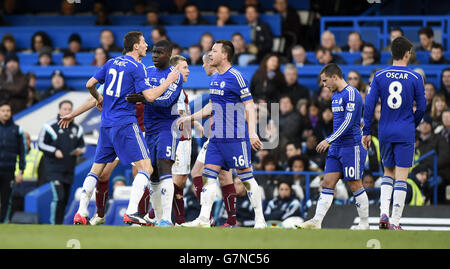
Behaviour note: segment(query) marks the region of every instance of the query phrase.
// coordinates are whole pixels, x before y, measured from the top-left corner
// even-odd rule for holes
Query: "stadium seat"
[[[111,30],[115,37],[116,44],[122,44],[125,34],[132,30],[137,30],[142,32],[146,38],[147,43],[151,45],[151,41],[150,34],[153,27],[145,26],[83,26],[81,33],[79,26],[19,26],[15,27],[0,27],[0,37],[8,33],[12,33],[16,40],[17,49],[23,50],[31,48],[31,38],[35,32],[43,30],[47,33],[52,41],[53,48],[67,49],[69,36],[74,33],[80,33],[82,40],[82,47],[85,49],[94,49],[100,46],[99,40],[100,34],[102,30],[107,29]],[[245,25],[238,25],[218,27],[216,26],[204,25],[206,26],[167,26],[166,29],[170,39],[181,46],[186,48],[193,44],[199,43],[202,34],[206,32],[212,33],[215,39],[224,39],[231,40],[232,34],[239,31],[243,36],[247,43],[250,41],[250,27]],[[189,35],[185,34],[189,31]]]
[[[25,15],[10,15],[5,17],[5,21],[14,26],[32,26],[36,25],[45,26],[52,26],[56,25],[63,26],[71,26],[75,25],[80,26],[95,26],[96,16],[92,15],[75,15],[71,16],[55,15],[43,15],[39,16]],[[145,15],[111,15],[109,18],[113,26],[144,26],[146,22],[146,18]],[[281,35],[281,18],[279,14],[261,14],[260,19],[269,24],[274,35],[279,36]],[[161,20],[172,26],[180,25],[184,19],[184,14],[172,14],[168,15],[160,15]],[[244,14],[234,14],[230,16],[238,25],[246,25],[246,19]],[[214,25],[217,19],[217,15],[207,14],[202,16],[213,25]]]

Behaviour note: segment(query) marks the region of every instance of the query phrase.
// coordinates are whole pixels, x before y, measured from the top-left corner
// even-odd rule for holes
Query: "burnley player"
[[[144,117],[144,125],[146,129],[145,138],[150,154],[152,161],[152,165],[157,167],[157,172],[151,177],[150,191],[151,195],[150,200],[155,212],[155,216],[158,222],[156,224],[162,227],[166,227],[173,226],[171,219],[174,190],[174,185],[172,177],[172,167],[176,158],[176,149],[181,135],[175,124],[178,117],[177,104],[183,85],[183,79],[181,75],[177,80],[170,83],[162,95],[153,102],[145,104]],[[147,68],[148,75],[151,87],[159,87],[169,79],[167,77],[175,68],[169,64],[172,50],[172,45],[168,40],[163,40],[156,43],[152,50],[152,58],[154,65]]]
[[[353,193],[360,221],[357,229],[369,229],[368,219],[369,213],[369,201],[361,180],[367,153],[365,149],[361,147],[361,133],[360,122],[362,113],[363,103],[361,96],[357,89],[347,84],[343,77],[342,72],[339,66],[333,63],[325,66],[320,73],[320,78],[324,87],[329,88],[333,92],[332,99],[333,125],[333,133],[317,145],[316,149],[318,153],[323,153],[329,148],[325,166],[325,175],[321,185],[321,193],[317,203],[315,215],[313,218],[297,226],[298,228],[315,229],[320,229],[323,219],[332,203],[334,195],[336,184],[340,178],[347,180],[349,187]]]
[[[179,143],[176,152],[176,160],[172,167],[172,171],[174,186],[173,208],[174,218],[177,224],[185,223],[183,191],[185,185],[190,171],[191,153],[192,146],[191,139],[191,126],[183,126],[183,128]],[[190,72],[186,57],[179,55],[175,55],[170,58],[170,64],[178,70],[182,74],[183,82],[187,81]],[[185,90],[183,89],[179,97],[177,104],[177,109],[180,116],[190,115],[189,102],[188,96]],[[196,128],[203,134],[203,127],[198,122]]]
[[[253,176],[251,165],[251,149],[258,150],[263,146],[256,133],[256,119],[254,103],[247,82],[239,72],[231,66],[231,60],[234,54],[234,48],[232,42],[225,40],[217,40],[213,46],[209,55],[211,59],[211,66],[216,68],[218,72],[212,76],[210,84],[210,103],[201,110],[184,119],[180,119],[179,122],[199,120],[212,114],[212,124],[209,144],[206,152],[205,167],[202,174],[203,180],[202,201],[206,198],[213,196],[217,177],[221,169],[236,169],[239,177],[243,182],[255,212],[255,228],[267,228],[263,213],[260,188]],[[208,226],[211,208],[202,205],[200,215],[197,219],[185,226],[190,227]]]
[[[127,102],[124,96],[134,93],[142,93],[150,103],[161,95],[169,85],[179,77],[179,73],[176,71],[170,74],[165,82],[160,87],[151,88],[148,82],[145,66],[139,60],[146,55],[147,45],[141,32],[134,31],[126,34],[124,41],[125,55],[110,60],[87,82],[86,86],[93,97],[97,100],[97,104],[102,107],[102,116],[98,142],[93,165],[83,184],[79,208],[74,218],[74,224],[86,225],[88,221],[88,212],[87,208],[93,191],[97,183],[98,177],[103,171],[108,163],[113,163],[117,156],[124,164],[134,162],[139,172],[133,181],[129,204],[124,216],[124,222],[131,223],[146,224],[145,220],[137,213],[139,203],[153,171],[146,146],[143,140],[143,135],[137,126],[136,111],[136,106]],[[105,92],[104,97],[98,93],[96,87],[97,83],[104,84]]]
[[[381,185],[380,202],[380,214],[379,229],[386,229],[401,230],[400,220],[404,206],[407,189],[406,181],[410,167],[412,168],[414,157],[415,129],[419,124],[426,110],[426,103],[423,77],[407,67],[413,45],[406,37],[398,37],[391,43],[391,52],[393,59],[393,65],[375,73],[370,89],[365,101],[364,123],[362,143],[365,148],[369,148],[371,139],[371,123],[375,107],[379,99],[381,99],[381,114],[378,128],[381,156],[384,168],[384,174]],[[391,221],[388,216],[393,191],[393,205]],[[416,105],[416,111],[413,110],[414,101]]]

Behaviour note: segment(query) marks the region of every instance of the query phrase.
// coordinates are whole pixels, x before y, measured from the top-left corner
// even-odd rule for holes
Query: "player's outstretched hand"
[[[144,95],[137,93],[133,93],[135,94],[128,94],[125,99],[126,99],[127,102],[134,103],[145,103],[146,101]]]
[[[180,72],[178,70],[174,68],[169,74],[167,77],[168,82],[171,83],[175,82],[179,77],[180,76]]]
[[[365,150],[368,150],[369,146],[370,148],[371,142],[371,135],[365,135],[362,137],[362,141],[361,141],[363,146]]]
[[[322,153],[326,151],[328,149],[330,145],[327,140],[324,140],[322,141],[317,145],[316,150],[318,153]]]
[[[72,113],[70,113],[62,117],[61,118],[59,122],[58,121],[58,126],[61,128],[68,128],[69,124],[73,121],[74,117],[73,117]]]

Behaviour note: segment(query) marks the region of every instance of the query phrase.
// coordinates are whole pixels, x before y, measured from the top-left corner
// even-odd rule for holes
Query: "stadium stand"
[[[36,139],[42,124],[54,116],[57,103],[63,99],[71,99],[76,107],[88,96],[85,86],[87,81],[98,69],[93,63],[95,49],[100,46],[100,32],[106,28],[113,32],[116,45],[121,46],[124,35],[131,30],[142,31],[150,48],[152,44],[151,32],[154,27],[146,26],[146,14],[136,14],[132,1],[107,0],[104,4],[109,7],[109,25],[96,25],[97,15],[92,13],[94,1],[89,1],[84,5],[76,5],[75,15],[60,15],[60,1],[53,0],[41,5],[31,0],[21,0],[22,7],[15,13],[4,13],[3,20],[7,25],[0,26],[0,38],[10,33],[15,39],[15,54],[18,58],[20,69],[24,74],[34,74],[36,78],[35,91],[45,93],[51,86],[51,76],[56,69],[64,74],[66,85],[75,91],[62,92],[43,100],[37,99],[35,104],[14,115],[14,120]],[[302,172],[292,172],[287,165],[287,158],[285,150],[286,141],[281,138],[279,148],[266,152],[278,161],[280,170],[272,173],[288,178],[300,173],[306,179],[303,186],[305,195],[302,204],[305,210],[315,203],[314,198],[319,185],[313,180],[322,176],[324,167],[315,162],[321,157],[314,153],[314,143],[309,138],[312,134],[311,116],[308,110],[310,104],[320,102],[319,122],[323,121],[322,115],[328,100],[318,83],[318,74],[323,66],[318,63],[313,48],[319,45],[321,34],[327,30],[333,33],[339,47],[346,45],[348,33],[355,31],[361,34],[363,41],[372,43],[380,52],[380,64],[364,66],[352,64],[361,57],[361,53],[337,52],[348,64],[341,65],[345,78],[351,70],[357,70],[366,84],[374,70],[388,66],[391,56],[390,52],[382,51],[390,42],[389,29],[400,27],[406,37],[416,45],[420,45],[418,31],[425,26],[431,26],[434,33],[434,41],[442,44],[445,58],[450,60],[450,16],[448,12],[433,12],[433,16],[421,16],[417,14],[406,16],[384,15],[382,7],[373,7],[355,12],[359,15],[377,13],[381,16],[354,16],[355,14],[342,14],[348,16],[332,16],[324,10],[317,10],[307,1],[287,1],[300,15],[303,28],[299,30],[306,40],[297,40],[297,44],[310,48],[305,55],[310,64],[298,68],[298,83],[308,88],[310,99],[294,104],[296,114],[307,123],[304,132],[297,134],[302,153],[310,162]],[[221,0],[193,1],[199,4],[202,15],[212,25],[182,26],[184,14],[175,14],[171,1],[159,1],[160,19],[164,20],[168,38],[182,48],[181,54],[187,57],[187,48],[200,42],[201,34],[210,33],[217,39],[231,40],[234,33],[240,33],[248,45],[252,40],[252,27],[246,24],[246,19],[243,13],[243,1],[235,0],[226,1],[232,11],[231,18],[238,24],[219,27],[214,25],[216,20],[215,10]],[[67,210],[66,223],[70,225],[77,203],[75,192],[82,182],[90,166],[95,148],[95,130],[98,126],[99,113],[95,112],[77,119],[91,136],[87,138],[92,142],[77,167]],[[289,48],[277,47],[283,42],[283,17],[273,10],[273,1],[259,1],[262,9],[260,19],[268,24],[277,40],[273,47],[279,60],[282,73],[286,64],[292,62]],[[450,80],[446,82],[443,73],[450,65],[429,65],[430,51],[416,51],[417,63],[409,67],[423,69],[426,81],[434,84],[436,92],[442,91],[450,93]],[[450,186],[450,178],[443,178],[437,172],[437,161],[433,161],[433,166],[426,169],[428,184],[418,184],[423,192],[432,194],[425,199],[427,204],[448,204],[445,188]],[[25,211],[40,214],[40,223],[48,223],[51,190],[47,183],[26,195]],[[189,79],[184,85],[191,99],[208,99],[209,80],[201,66],[191,66]],[[44,67],[36,65],[41,54],[30,51],[32,35],[43,30],[51,39],[53,65]],[[78,66],[62,66],[63,51],[68,49],[68,39],[74,33],[78,33],[82,40],[82,52],[74,53]],[[119,198],[110,205],[110,211],[107,215],[107,224],[121,225],[120,213],[127,204]],[[259,66],[259,61],[246,66],[235,66],[250,83]],[[131,168],[119,166],[113,174],[131,175]],[[441,121],[435,129],[436,134],[448,127]],[[142,62],[147,66],[153,64],[149,52]],[[262,169],[255,173],[263,178],[271,173]],[[0,54],[6,59],[9,54],[1,45]],[[255,163],[261,163],[264,157],[254,154]],[[435,159],[435,151],[420,155]],[[110,52],[109,57],[118,57],[121,52]],[[416,173],[412,171],[411,178],[417,182]],[[450,159],[444,164],[438,164],[450,167]],[[198,151],[193,149],[193,161]],[[370,171],[377,177],[380,171]],[[321,12],[320,20],[313,17]],[[4,72],[4,60],[0,57]],[[367,89],[359,89],[363,94]],[[248,53],[257,54],[249,49]]]

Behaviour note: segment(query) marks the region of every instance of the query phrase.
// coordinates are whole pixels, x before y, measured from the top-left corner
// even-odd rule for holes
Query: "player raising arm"
[[[179,71],[174,71],[160,87],[150,89],[144,65],[139,60],[145,56],[148,46],[141,32],[135,31],[126,34],[124,41],[125,55],[109,60],[93,77],[89,79],[86,85],[90,93],[96,100],[98,105],[103,106],[101,125],[99,132],[99,137],[93,165],[83,184],[79,208],[74,218],[74,224],[81,224],[86,225],[88,221],[88,212],[87,207],[98,178],[108,163],[112,163],[117,156],[125,164],[134,162],[139,172],[133,181],[129,204],[124,216],[124,221],[131,223],[146,224],[145,220],[137,214],[139,201],[148,183],[149,178],[153,171],[148,155],[148,151],[143,140],[143,135],[137,124],[135,105],[127,102],[125,96],[131,93],[142,93],[148,101],[153,101],[161,95],[169,85],[179,77]],[[97,92],[96,85],[99,81],[105,88],[105,97]]]
[[[426,103],[423,79],[421,75],[407,67],[413,45],[406,37],[398,37],[392,42],[391,49],[393,60],[393,65],[380,71],[375,74],[365,101],[364,122],[362,143],[365,148],[369,148],[371,139],[371,123],[377,102],[381,98],[381,114],[379,124],[379,139],[381,156],[384,168],[384,175],[382,179],[380,197],[380,214],[379,229],[401,229],[400,220],[404,206],[407,188],[406,180],[409,170],[413,163],[414,155],[415,131],[423,116],[426,108]],[[389,209],[393,190],[393,206],[390,226]],[[416,103],[416,112],[412,111],[414,102]]]

